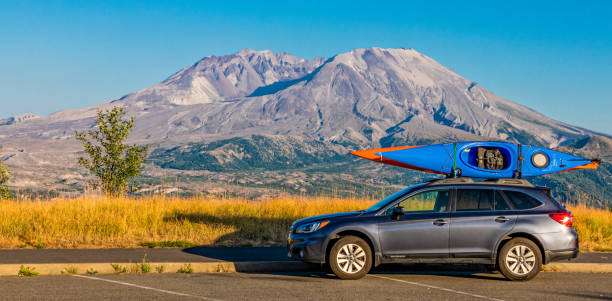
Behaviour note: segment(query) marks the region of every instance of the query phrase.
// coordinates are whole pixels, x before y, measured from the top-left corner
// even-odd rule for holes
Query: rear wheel
[[[339,278],[352,280],[362,278],[368,273],[372,266],[372,254],[369,245],[361,238],[354,236],[346,236],[337,240],[330,251],[329,258],[329,265],[331,269]]]
[[[539,273],[542,267],[542,256],[538,247],[533,241],[525,238],[513,238],[506,243],[501,249],[498,255],[498,266],[500,271],[507,279],[515,281],[523,281],[532,279]]]

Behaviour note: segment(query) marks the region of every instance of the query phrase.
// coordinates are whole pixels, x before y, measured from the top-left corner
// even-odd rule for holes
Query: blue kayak
[[[383,148],[356,151],[351,154],[381,163],[450,176],[459,176],[479,178],[513,178],[530,177],[579,169],[596,169],[600,161],[587,159],[548,149],[533,146],[502,142],[463,142],[439,144],[420,146],[410,146]]]

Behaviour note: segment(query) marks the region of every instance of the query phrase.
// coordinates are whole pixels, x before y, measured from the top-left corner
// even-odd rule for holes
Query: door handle
[[[449,223],[445,220],[443,219],[440,219],[436,220],[432,223],[437,226],[442,226],[446,224],[447,224]]]
[[[503,223],[510,220],[510,219],[504,216],[499,216],[501,217],[497,217],[496,216],[495,221],[499,223]]]

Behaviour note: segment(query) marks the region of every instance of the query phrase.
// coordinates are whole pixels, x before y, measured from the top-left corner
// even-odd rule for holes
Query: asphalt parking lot
[[[95,300],[102,299],[123,300],[146,299],[175,300],[367,300],[590,300],[612,300],[612,279],[610,274],[564,273],[546,272],[527,282],[507,282],[501,275],[482,272],[375,272],[360,280],[344,281],[324,273],[277,273],[273,274],[243,273],[219,274],[158,274],[136,275],[98,275],[94,276],[76,275],[26,277],[7,276],[0,279],[1,300],[49,300],[84,299]]]

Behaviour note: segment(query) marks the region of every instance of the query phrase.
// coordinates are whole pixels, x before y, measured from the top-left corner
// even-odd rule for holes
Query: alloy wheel
[[[352,274],[360,272],[364,267],[366,263],[366,253],[359,245],[355,244],[346,244],[338,250],[336,258],[337,264],[340,269],[345,273]]]
[[[524,245],[516,245],[508,251],[505,259],[505,263],[508,269],[514,274],[523,276],[531,272],[534,268],[536,264],[536,258],[534,252],[528,247]]]

